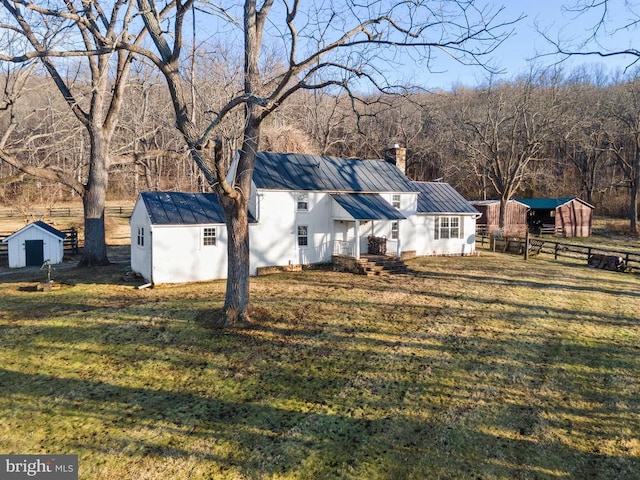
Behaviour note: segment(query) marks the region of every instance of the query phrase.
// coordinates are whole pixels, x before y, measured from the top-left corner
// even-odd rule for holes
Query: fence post
[[[528,260],[529,252],[529,230],[527,229],[525,234],[524,253],[524,259],[525,261]]]
[[[557,260],[558,256],[559,248],[559,243],[557,242],[555,242],[554,253],[554,260]]]

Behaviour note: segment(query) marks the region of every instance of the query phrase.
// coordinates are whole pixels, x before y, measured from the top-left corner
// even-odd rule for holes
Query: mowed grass
[[[121,264],[89,272],[60,268],[52,273],[63,288],[46,293],[33,291],[43,272],[0,275],[0,453],[78,454],[81,479],[636,479],[640,477],[640,276],[593,270],[587,266],[483,252],[479,257],[413,259],[411,275],[371,278],[321,270],[252,278],[253,324],[221,331],[209,328],[209,313],[223,305],[224,281],[139,290],[123,279],[128,266]]]

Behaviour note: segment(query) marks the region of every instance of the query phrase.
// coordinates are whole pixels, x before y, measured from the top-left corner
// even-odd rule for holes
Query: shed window
[[[143,247],[144,245],[144,227],[137,227],[137,245]]]
[[[308,245],[308,226],[304,225],[300,225],[298,226],[297,227],[297,240],[298,246],[303,247],[309,246]]]
[[[216,244],[216,228],[214,227],[206,227],[204,228],[203,229],[203,246],[215,246]]]
[[[446,217],[436,217],[434,237],[436,239],[463,238],[463,231],[461,217]]]
[[[392,206],[395,208],[400,208],[400,194],[393,194],[392,199]]]
[[[308,193],[306,192],[299,192],[297,195],[297,210],[300,211],[308,211]]]

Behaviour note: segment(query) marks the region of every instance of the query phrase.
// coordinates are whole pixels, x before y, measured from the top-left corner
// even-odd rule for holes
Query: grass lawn
[[[415,259],[409,262],[413,275],[390,277],[365,277],[320,270],[252,278],[253,325],[221,331],[208,328],[208,312],[223,305],[224,281],[138,290],[124,280],[125,263],[96,270],[92,276],[73,268],[58,268],[52,275],[63,287],[47,293],[33,290],[44,277],[42,271],[0,274],[0,453],[78,454],[82,479],[640,479],[640,276],[589,269],[585,266],[484,252],[480,257]]]

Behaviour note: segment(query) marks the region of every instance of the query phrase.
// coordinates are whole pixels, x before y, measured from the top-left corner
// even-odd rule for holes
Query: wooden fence
[[[640,272],[640,251],[634,251],[620,250],[613,248],[591,245],[582,245],[543,239],[535,237],[530,237],[529,239],[527,255],[545,254],[552,255],[556,260],[561,257],[584,260],[586,264],[593,255],[599,255],[620,257],[624,263],[627,271]],[[486,245],[495,251],[506,252],[524,255],[525,251],[526,239],[521,237],[501,237],[481,235],[476,237],[478,243],[482,246]]]
[[[80,248],[79,244],[78,231],[74,228],[64,230],[60,230],[61,232],[67,234],[63,242],[64,251],[70,253],[75,254],[79,253]],[[5,259],[8,257],[8,244],[2,241],[11,234],[0,234],[0,258]]]
[[[83,217],[83,210],[82,206],[73,206],[71,207],[37,207],[31,208],[27,211],[23,208],[6,207],[0,208],[0,218],[21,217],[32,217],[36,218],[51,217]],[[109,206],[105,207],[105,216],[131,216],[133,205],[121,205],[119,206]]]

